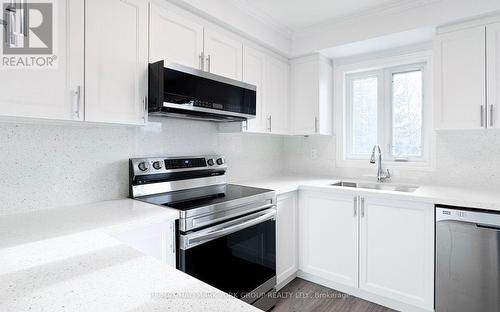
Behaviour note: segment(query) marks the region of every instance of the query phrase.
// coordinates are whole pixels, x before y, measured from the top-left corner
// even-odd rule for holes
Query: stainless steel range
[[[225,175],[227,167],[223,156],[198,156],[188,157],[137,158],[129,160],[130,186],[130,197],[138,200],[179,210],[179,220],[177,224],[177,268],[207,283],[263,310],[267,310],[274,306],[276,298],[275,294],[276,278],[276,253],[275,249],[276,235],[276,196],[274,191],[231,184],[227,184]]]

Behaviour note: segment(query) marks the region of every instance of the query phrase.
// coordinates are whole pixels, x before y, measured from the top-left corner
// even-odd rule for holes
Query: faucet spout
[[[382,168],[382,152],[380,147],[378,144],[373,147],[372,153],[370,159],[370,163],[374,164],[378,162],[377,173],[377,181],[380,182],[384,182],[390,179],[391,177],[391,172],[387,169],[385,173]],[[377,157],[376,155],[377,152]]]

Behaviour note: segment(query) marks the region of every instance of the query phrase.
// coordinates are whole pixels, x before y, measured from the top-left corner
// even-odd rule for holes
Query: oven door
[[[256,301],[267,292],[273,289],[276,284],[276,259],[275,244],[276,210],[274,208],[258,212],[205,229],[179,236],[179,258],[178,265],[179,269],[196,278],[249,303]]]

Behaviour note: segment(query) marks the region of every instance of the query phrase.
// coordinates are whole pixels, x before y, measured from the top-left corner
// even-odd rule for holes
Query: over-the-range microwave
[[[189,67],[163,61],[149,64],[149,92],[148,111],[150,115],[155,115],[222,122],[247,120],[256,116],[256,86]]]

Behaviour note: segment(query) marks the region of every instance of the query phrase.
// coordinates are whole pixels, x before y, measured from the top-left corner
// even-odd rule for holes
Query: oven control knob
[[[223,165],[225,162],[223,158],[218,158],[216,162],[217,162],[218,165]]]
[[[209,159],[208,158],[207,163],[209,166],[213,166],[214,164],[214,160],[213,159]]]
[[[141,164],[140,162],[138,166],[139,170],[140,170],[144,172],[149,170],[149,163],[147,162],[141,162]]]
[[[162,162],[158,161],[154,161],[156,162],[153,162],[153,165],[154,169],[158,170],[162,169]]]

